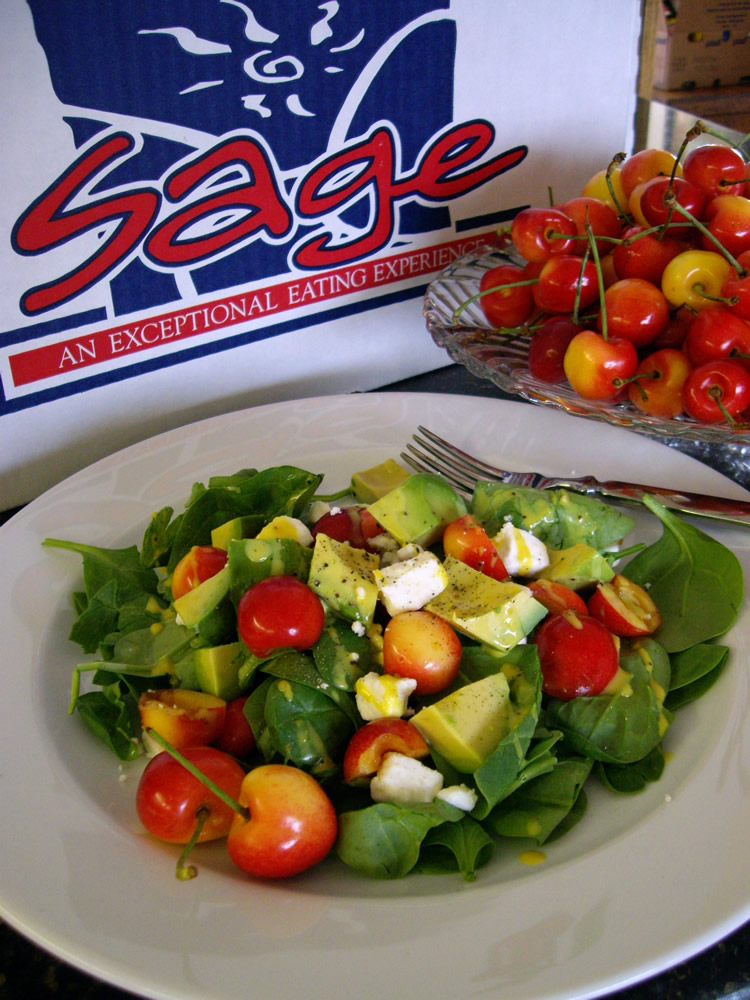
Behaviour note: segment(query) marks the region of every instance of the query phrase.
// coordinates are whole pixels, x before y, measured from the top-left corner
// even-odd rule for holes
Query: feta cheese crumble
[[[449,786],[442,788],[435,797],[456,807],[469,813],[476,805],[478,800],[477,792],[466,785],[462,784]]]
[[[517,528],[511,522],[506,522],[492,540],[510,576],[530,576],[539,572],[549,565],[549,557],[546,546],[530,532]]]
[[[405,611],[418,610],[444,590],[448,583],[448,576],[441,562],[436,555],[428,551],[423,551],[404,561],[399,561],[375,571],[374,575],[379,587],[380,597],[388,613],[393,616]]]
[[[415,679],[398,677],[387,674],[382,675],[372,671],[355,681],[355,700],[360,716],[366,721],[382,718],[399,718],[406,714],[409,696],[416,689],[417,683]]]
[[[330,511],[330,505],[324,501],[316,500],[310,506],[308,514],[310,522],[314,524]]]
[[[443,777],[441,773],[418,760],[392,751],[385,754],[379,770],[370,782],[370,794],[374,801],[407,804],[430,803],[443,786]]]

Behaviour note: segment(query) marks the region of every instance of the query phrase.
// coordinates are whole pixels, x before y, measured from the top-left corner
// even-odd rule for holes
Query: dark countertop
[[[609,1000],[750,1000],[750,922],[706,951],[651,979],[630,988],[607,995]],[[98,981],[58,960],[22,937],[10,927],[0,922],[0,1000],[18,1000],[33,997],[38,1000],[126,1000],[134,995]],[[400,381],[383,389],[395,391],[440,392],[510,398],[486,382],[475,377],[456,365]],[[720,450],[707,462],[721,471],[722,457]],[[0,515],[0,524],[15,512],[9,511]],[[746,835],[746,831],[738,831],[738,836]],[[626,934],[622,946],[627,947]],[[741,483],[750,489],[750,482]]]

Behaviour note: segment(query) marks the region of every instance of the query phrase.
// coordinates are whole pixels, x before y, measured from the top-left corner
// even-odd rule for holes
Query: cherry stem
[[[210,815],[210,809],[204,805],[199,807],[196,813],[196,825],[192,835],[186,844],[177,862],[176,871],[176,876],[178,880],[185,881],[192,879],[198,874],[196,867],[192,864],[188,865],[187,862],[188,857],[197,843],[204,826]]]
[[[572,317],[573,324],[579,325],[580,320],[579,316],[581,289],[586,265],[590,258],[590,246],[588,246],[585,251],[582,257],[580,270],[575,293]],[[586,214],[588,219],[588,208]]]
[[[686,218],[704,235],[716,246],[718,251],[724,256],[735,270],[740,278],[746,277],[747,272],[719,240],[710,232],[708,228],[687,209],[678,202],[672,191],[664,195],[664,203],[669,207],[670,211],[675,210]]]
[[[722,390],[720,386],[716,385],[712,385],[707,390],[707,395],[716,403],[726,422],[731,427],[736,427],[736,421],[729,412],[722,400]]]
[[[738,296],[732,296],[728,297],[716,296],[710,294],[705,290],[705,286],[702,282],[697,282],[692,285],[692,290],[697,294],[709,301],[725,305],[730,307],[738,304],[739,300]]]
[[[178,750],[173,746],[153,728],[147,728],[145,732],[191,774],[231,809],[246,819],[250,819],[250,812],[232,797],[215,782],[201,771]]]
[[[471,296],[459,305],[453,314],[453,323],[457,322],[460,314],[470,305],[478,301],[486,295],[506,289],[526,286],[538,284],[538,278],[531,278],[507,283],[483,290]]]
[[[736,143],[720,132],[707,125],[702,120],[698,120],[688,134],[694,133],[691,138],[696,138],[701,134],[708,134],[720,140],[724,143],[732,147],[745,156],[744,145],[750,137],[750,133]]]
[[[629,246],[642,238],[653,234],[657,239],[661,240],[666,235],[666,228],[665,224],[660,224],[645,229],[623,239],[600,237],[625,246]],[[670,230],[678,227],[688,230],[693,228],[691,222],[686,220],[682,222],[675,222],[671,224]]]
[[[673,187],[673,183],[682,157],[689,143],[700,136],[706,130],[702,121],[696,121],[695,125],[690,129],[687,132],[678,151],[671,171],[669,189],[671,191]]]
[[[520,327],[496,327],[486,333],[479,333],[479,340],[483,343],[491,344],[496,341],[499,334],[500,342],[507,343],[508,338],[523,336],[524,337],[532,335],[545,325],[542,321],[538,323],[525,324]]]
[[[613,379],[613,384],[617,389],[630,383],[635,383],[643,401],[648,401],[648,396],[641,383],[644,380],[655,380],[661,377],[661,373],[656,369],[652,369],[651,371],[639,373],[626,378],[618,378]]]
[[[346,497],[351,496],[351,487],[347,487],[331,494],[315,494],[312,499],[316,501],[329,502],[338,500]]]
[[[585,228],[587,236],[589,240],[589,246],[596,270],[599,293],[601,320],[601,331],[602,337],[606,342],[608,339],[608,331],[607,318],[605,304],[605,286],[599,253],[596,241],[589,221],[587,209],[585,220]]]
[[[623,152],[615,154],[607,168],[605,175],[605,181],[614,204],[621,219],[626,220],[632,220],[632,217],[620,204],[615,193],[613,183],[611,179],[612,172],[626,159],[626,154]]]

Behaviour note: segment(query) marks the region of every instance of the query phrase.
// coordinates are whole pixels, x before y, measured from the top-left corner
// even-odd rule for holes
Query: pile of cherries
[[[686,148],[707,128],[700,122],[688,133],[678,155],[652,147],[626,157],[622,153],[587,182],[580,197],[548,207],[529,207],[517,213],[506,236],[523,262],[502,264],[485,272],[478,297],[487,321],[500,333],[529,333],[528,365],[533,376],[550,384],[566,381],[582,399],[629,402],[640,411],[661,418],[685,417],[704,423],[726,423],[735,427],[750,423],[750,166],[736,147],[722,140]]]

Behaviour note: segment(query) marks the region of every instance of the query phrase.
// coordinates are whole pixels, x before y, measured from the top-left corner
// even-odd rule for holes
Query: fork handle
[[[596,494],[610,499],[628,503],[640,503],[646,494],[653,495],[667,508],[687,515],[707,518],[730,523],[750,526],[750,502],[710,496],[692,492],[669,490],[664,488],[640,485],[617,481],[596,482],[586,481],[577,483],[573,482],[561,484],[574,491]]]

